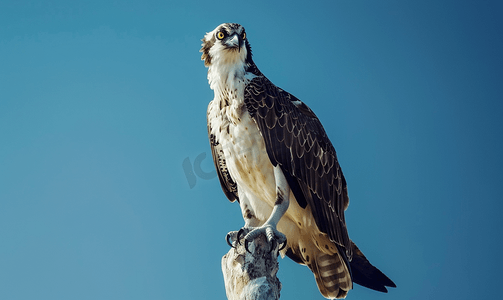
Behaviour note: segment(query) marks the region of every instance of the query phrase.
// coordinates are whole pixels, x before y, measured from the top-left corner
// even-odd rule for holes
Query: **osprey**
[[[338,162],[335,150],[318,118],[308,106],[292,95],[276,86],[263,75],[252,60],[251,48],[244,28],[239,24],[225,23],[205,35],[202,41],[201,58],[208,69],[208,79],[210,87],[214,92],[214,98],[209,104],[207,112],[208,132],[213,158],[222,189],[229,200],[239,202],[246,228],[253,229],[244,236],[246,245],[261,233],[266,236],[272,250],[278,247],[280,252],[300,264],[304,264],[312,271],[321,294],[327,298],[345,298],[354,283],[382,292],[387,292],[386,287],[397,287],[390,279],[370,263],[348,236],[344,215],[349,203],[346,182]]]

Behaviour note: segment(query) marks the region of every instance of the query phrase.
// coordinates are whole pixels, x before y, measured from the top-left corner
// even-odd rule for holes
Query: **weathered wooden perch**
[[[245,250],[243,238],[249,230],[245,230],[239,243],[234,242],[235,248],[231,248],[228,253],[223,256],[222,261],[222,268],[228,300],[275,300],[280,298],[281,283],[276,275],[279,268],[277,259],[278,253],[278,247],[272,251],[268,251],[270,247],[266,240],[265,236],[260,235],[251,243],[248,246],[250,253]],[[236,232],[234,232],[230,240],[236,242]]]

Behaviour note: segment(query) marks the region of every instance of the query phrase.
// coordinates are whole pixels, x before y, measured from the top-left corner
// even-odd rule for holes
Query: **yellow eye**
[[[245,40],[246,38],[246,34],[244,31],[242,34],[242,39]]]
[[[221,40],[222,39],[225,37],[225,34],[221,31],[217,33],[217,38]]]

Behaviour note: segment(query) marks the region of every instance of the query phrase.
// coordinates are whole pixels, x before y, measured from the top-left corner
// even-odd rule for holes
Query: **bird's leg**
[[[226,236],[226,240],[228,245],[236,249],[236,244],[240,244],[241,238],[254,228],[259,226],[261,222],[255,215],[255,213],[247,197],[246,193],[242,193],[244,194],[240,194],[240,200],[239,205],[240,203],[241,210],[245,223],[244,227],[237,231],[233,231],[229,232]]]
[[[277,225],[281,218],[285,213],[289,206],[289,200],[290,188],[286,179],[279,165],[274,167],[274,174],[276,185],[276,200],[271,214],[267,221],[261,226],[253,229],[247,233],[244,239],[246,251],[248,248],[248,243],[252,241],[261,234],[265,235],[270,246],[271,244],[270,251],[274,250],[278,244],[281,245],[279,250],[282,250],[286,245],[286,236],[277,230]],[[237,237],[239,241],[239,232]]]

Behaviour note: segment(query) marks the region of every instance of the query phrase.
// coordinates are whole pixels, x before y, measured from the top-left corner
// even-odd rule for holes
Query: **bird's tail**
[[[352,243],[353,256],[350,265],[353,278],[353,282],[368,288],[378,291],[383,292],[387,292],[387,287],[396,287],[395,283],[391,280],[383,273],[369,262],[365,256],[353,242]]]
[[[387,287],[396,287],[395,283],[391,280],[383,273],[369,262],[365,256],[353,242],[351,242],[353,255],[348,268],[347,261],[339,253],[329,254],[319,252],[311,262],[307,264],[314,274],[319,290],[324,297],[329,299],[340,298],[345,298],[349,290],[353,289],[351,284],[355,283],[374,290],[382,292],[387,292]],[[342,247],[338,247],[338,251],[343,251]]]
[[[319,290],[324,297],[329,299],[340,298],[345,298],[349,290],[352,290],[352,283],[350,271],[341,256],[337,253],[332,255],[321,252],[319,253],[308,266],[314,274]]]

